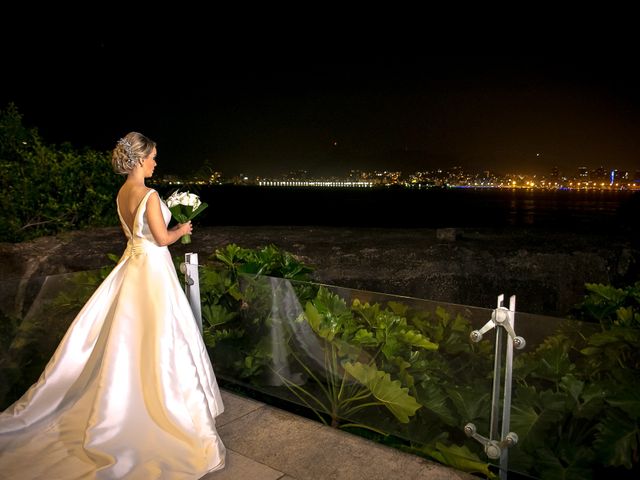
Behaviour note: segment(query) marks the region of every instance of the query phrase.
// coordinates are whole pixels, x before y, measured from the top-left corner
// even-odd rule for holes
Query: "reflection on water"
[[[403,188],[381,188],[359,189],[242,187],[225,185],[199,188],[200,195],[211,207],[198,217],[198,222],[203,225],[304,225],[438,228],[443,227],[501,227],[518,226],[607,231],[611,229],[630,228],[640,212],[640,192],[614,191],[563,191],[472,189],[438,189],[422,190]],[[162,195],[172,190],[158,187]]]
[[[535,199],[530,198],[519,201],[513,198],[510,202],[510,208],[508,214],[507,221],[509,225],[534,225],[536,212],[536,203]]]

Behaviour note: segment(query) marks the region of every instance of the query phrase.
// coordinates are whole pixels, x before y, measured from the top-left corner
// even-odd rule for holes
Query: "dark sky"
[[[95,31],[78,38],[13,47],[5,45],[4,78],[0,102],[2,109],[12,100],[24,116],[25,124],[37,127],[46,141],[109,150],[127,131],[138,130],[158,142],[159,173],[195,171],[204,161],[224,173],[275,174],[293,169],[307,169],[319,174],[344,173],[350,168],[414,170],[461,165],[476,169],[546,173],[554,165],[572,173],[578,165],[635,170],[640,168],[640,77],[628,60],[598,57],[471,57],[439,56],[413,57],[402,62],[389,57],[335,62],[250,56],[220,55],[204,43],[178,44],[150,39],[134,45],[121,38],[111,39]]]

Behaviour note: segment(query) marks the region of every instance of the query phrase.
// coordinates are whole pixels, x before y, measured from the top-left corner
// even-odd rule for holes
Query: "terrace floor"
[[[223,389],[222,394],[226,411],[217,419],[217,429],[227,449],[226,465],[224,469],[207,475],[200,480],[375,480],[392,479],[415,480],[469,480],[478,478],[424,459],[324,425],[297,415]]]

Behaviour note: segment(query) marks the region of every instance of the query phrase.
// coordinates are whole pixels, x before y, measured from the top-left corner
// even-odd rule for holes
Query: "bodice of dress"
[[[166,251],[167,247],[158,245],[155,240],[150,229],[145,215],[148,199],[155,190],[151,189],[145,195],[138,206],[134,216],[133,225],[131,231],[122,216],[119,207],[116,201],[117,207],[118,215],[128,240],[127,247],[124,254],[125,257],[132,255],[148,252],[161,249]],[[171,218],[171,214],[170,210],[162,200],[160,202],[162,215],[167,226]]]

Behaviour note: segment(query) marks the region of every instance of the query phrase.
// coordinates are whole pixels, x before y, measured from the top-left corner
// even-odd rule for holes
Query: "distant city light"
[[[369,182],[360,182],[338,181],[259,181],[258,186],[297,187],[338,187],[361,188],[368,188],[373,186],[373,183]]]
[[[273,177],[255,177],[241,173],[231,178],[225,178],[222,171],[210,172],[200,177],[187,178],[170,174],[155,180],[161,183],[168,184],[230,184],[266,187],[355,188],[397,187],[425,189],[438,188],[493,188],[559,190],[621,190],[640,191],[640,171],[630,172],[600,167],[592,169],[582,166],[572,172],[562,172],[556,167],[551,168],[547,175],[514,173],[500,174],[488,170],[476,171],[467,171],[458,165],[448,169],[440,168],[418,171],[404,175],[402,171],[380,170],[350,170],[345,176],[315,176],[306,170],[300,169]]]

